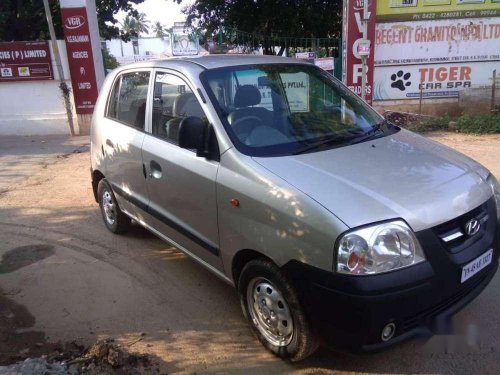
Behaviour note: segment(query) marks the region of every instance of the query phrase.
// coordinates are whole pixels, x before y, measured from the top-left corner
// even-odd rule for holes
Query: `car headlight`
[[[410,266],[416,264],[425,260],[425,256],[418,241],[413,232],[406,223],[400,220],[384,223],[366,227],[348,232],[342,236],[338,242],[337,249],[337,272],[352,275],[368,275],[386,272]]]
[[[496,178],[491,174],[490,174],[487,179],[488,184],[491,186],[494,195],[496,200],[497,213],[497,217],[500,221],[500,184]]]

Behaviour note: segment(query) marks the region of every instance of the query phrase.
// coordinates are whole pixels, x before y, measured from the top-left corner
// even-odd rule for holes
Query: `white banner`
[[[375,70],[374,100],[418,99],[420,96],[420,88],[422,88],[422,95],[424,98],[435,97],[457,97],[459,91],[469,88],[480,87],[491,87],[493,70],[497,70],[497,80],[500,79],[500,61],[493,62],[483,62],[467,63],[420,65],[402,66],[392,66],[376,67]]]
[[[309,76],[305,73],[297,72],[299,73],[281,73],[280,75],[283,86],[291,112],[309,112]],[[273,111],[273,107],[271,89],[269,86],[258,86],[258,77],[265,77],[265,73],[259,70],[243,70],[236,72],[237,81],[239,85],[252,85],[258,88],[261,94],[261,103],[257,106]],[[236,90],[236,82],[234,82],[235,88]]]
[[[375,49],[375,66],[437,63],[500,60],[500,18],[474,18],[458,20],[453,19],[445,20],[423,21],[388,23],[380,23],[376,24]]]
[[[329,57],[325,58],[318,58],[314,60],[314,64],[324,70],[329,71],[333,71],[334,69],[334,61],[333,57]]]
[[[130,63],[146,61],[157,60],[162,58],[159,54],[152,54],[150,55],[143,55],[123,56],[118,56],[116,57],[117,61],[120,65],[130,64]]]

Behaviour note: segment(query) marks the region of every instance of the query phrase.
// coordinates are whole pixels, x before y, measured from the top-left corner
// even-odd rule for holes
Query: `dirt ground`
[[[38,152],[39,138],[31,145],[26,143],[24,153],[13,153],[0,142],[0,166],[9,165],[17,174],[13,180],[0,172],[2,187],[0,197],[0,365],[24,358],[51,354],[68,344],[88,345],[99,339],[113,338],[120,347],[131,353],[146,353],[154,364],[148,371],[164,373],[281,374],[289,373],[310,374],[370,373],[429,374],[497,374],[500,367],[500,274],[496,275],[489,287],[470,305],[457,315],[457,336],[437,336],[428,341],[414,340],[382,353],[358,356],[338,353],[323,349],[306,361],[295,365],[282,361],[265,351],[252,335],[242,317],[235,290],[167,244],[136,225],[124,236],[111,235],[105,228],[92,194],[89,176],[88,138],[80,138],[78,144],[57,154]],[[431,134],[431,138],[455,148],[478,160],[500,177],[500,135],[478,137],[447,134]],[[13,167],[17,158],[31,166],[27,172]],[[44,161],[31,164],[31,159]]]
[[[478,161],[490,170],[496,177],[500,179],[500,134],[480,135],[482,136],[445,132],[433,132],[428,135],[428,137],[444,144],[459,151],[472,158]]]

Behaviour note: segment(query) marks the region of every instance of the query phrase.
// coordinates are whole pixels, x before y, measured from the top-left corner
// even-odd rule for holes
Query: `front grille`
[[[421,325],[428,319],[436,316],[454,305],[474,290],[477,286],[483,282],[490,272],[483,272],[483,274],[475,280],[468,282],[455,294],[436,305],[426,309],[412,316],[409,316],[403,319],[401,323],[401,333],[403,333]]]
[[[443,247],[452,253],[457,253],[472,245],[474,243],[481,239],[486,232],[489,218],[488,215],[488,201],[480,206],[471,211],[452,220],[435,227],[433,231],[441,240]],[[477,219],[481,224],[480,231],[472,236],[467,236],[465,229],[466,224],[473,219]]]

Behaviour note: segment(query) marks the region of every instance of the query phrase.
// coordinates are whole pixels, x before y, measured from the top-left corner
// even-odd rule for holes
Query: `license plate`
[[[466,265],[462,268],[461,283],[463,283],[471,277],[480,271],[487,266],[492,262],[493,253],[493,249],[491,249],[486,252],[471,262]]]

